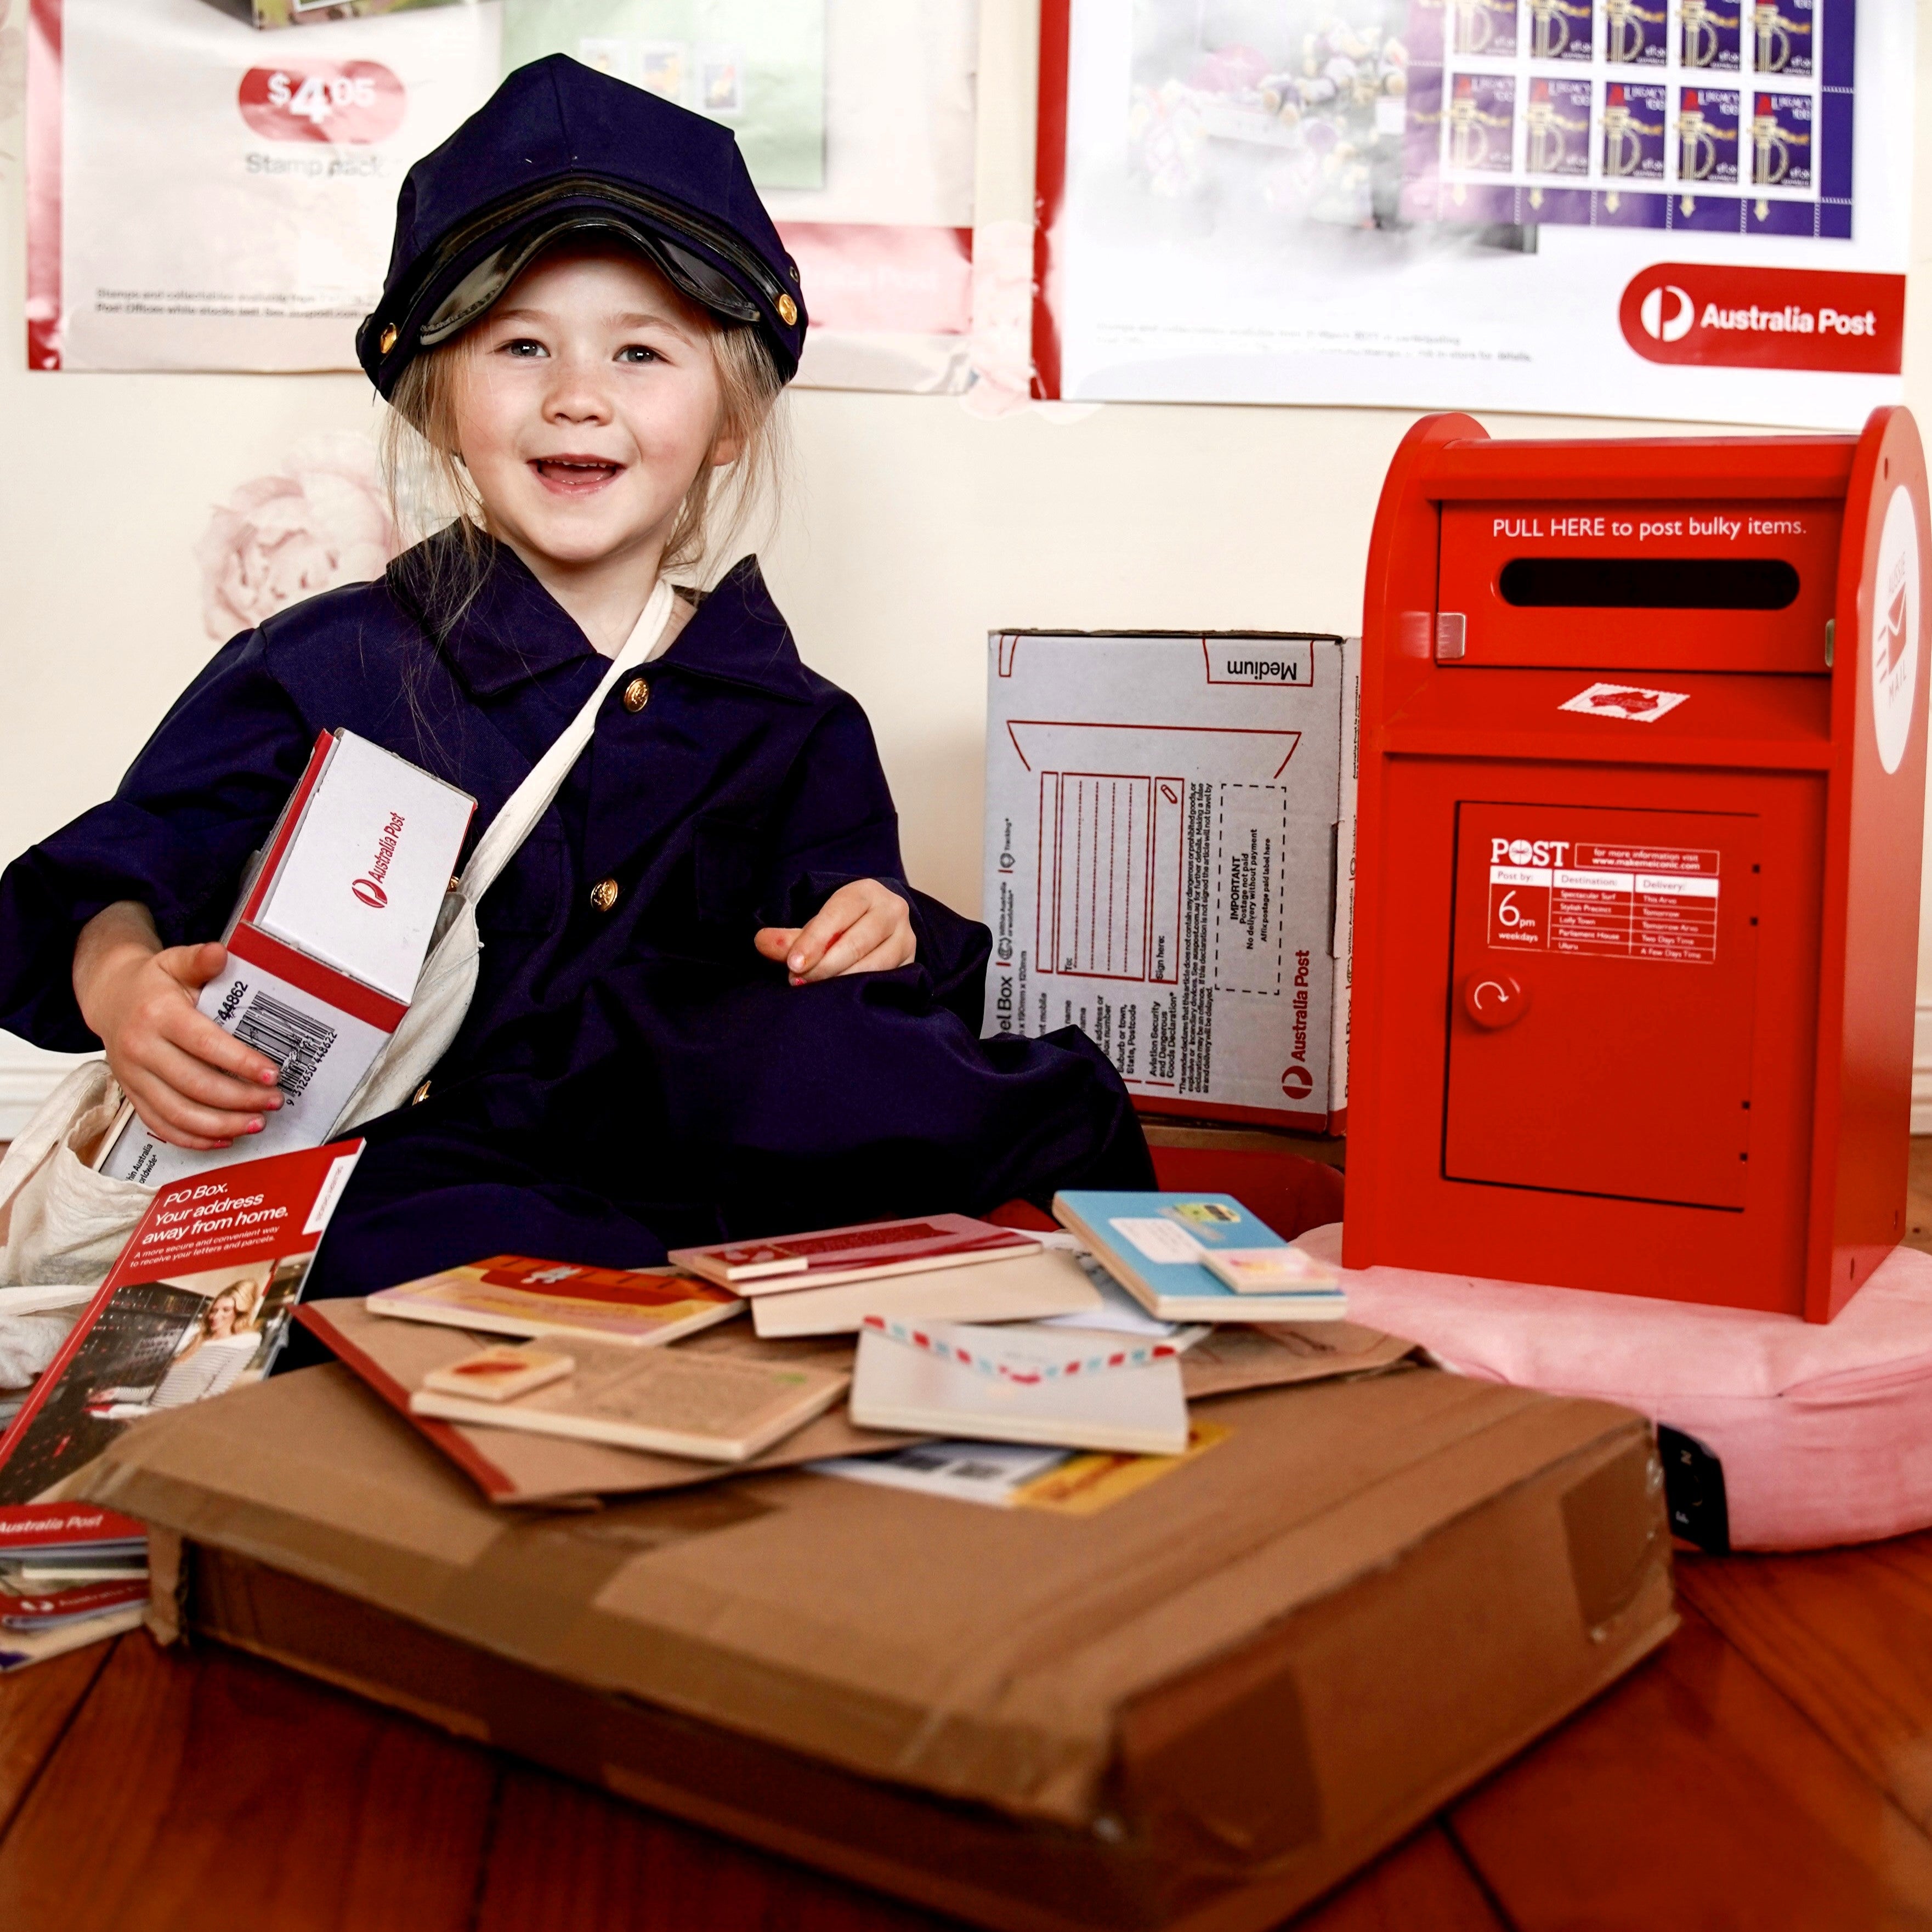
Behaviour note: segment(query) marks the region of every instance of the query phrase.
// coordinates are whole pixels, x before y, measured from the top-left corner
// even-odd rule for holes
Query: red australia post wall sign
[[[1654,363],[1895,375],[1901,371],[1905,279],[1902,275],[1718,264],[1665,262],[1646,268],[1627,285],[1620,302],[1619,318],[1624,337],[1636,352]]]
[[[402,81],[387,67],[372,61],[357,60],[340,62],[309,61],[250,69],[243,76],[237,96],[240,112],[250,128],[262,139],[281,142],[312,141],[335,144],[364,145],[383,140],[396,132],[403,120],[407,94]]]

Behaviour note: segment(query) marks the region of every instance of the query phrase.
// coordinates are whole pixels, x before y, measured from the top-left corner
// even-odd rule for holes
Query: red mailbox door
[[[1443,1171],[1447,1178],[1712,1208],[1742,1210],[1748,1174],[1760,853],[1754,815],[1466,802],[1459,807]]]

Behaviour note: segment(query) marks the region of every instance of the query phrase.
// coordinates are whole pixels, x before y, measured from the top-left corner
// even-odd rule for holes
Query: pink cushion
[[[1798,1549],[1881,1538],[1932,1526],[1932,1256],[1902,1247],[1891,1255],[1833,1323],[1814,1326],[1790,1316],[1379,1267],[1346,1272],[1352,1318],[1419,1341],[1452,1370],[1482,1378],[1619,1402],[1695,1438],[1721,1462],[1733,1548]],[[1310,1230],[1298,1244],[1339,1262],[1340,1222]]]

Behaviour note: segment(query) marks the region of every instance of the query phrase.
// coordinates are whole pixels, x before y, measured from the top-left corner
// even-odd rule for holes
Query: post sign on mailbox
[[[1854,436],[1503,442],[1463,416],[1426,418],[1406,438],[1385,482],[1370,551],[1365,620],[1346,1259],[1832,1317],[1899,1239],[1904,1225],[1926,756],[1922,562],[1928,539],[1925,463],[1912,418],[1892,408]]]

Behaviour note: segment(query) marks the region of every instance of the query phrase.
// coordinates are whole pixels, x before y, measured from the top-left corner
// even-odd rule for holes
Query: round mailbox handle
[[[1522,1018],[1531,1004],[1529,992],[1516,977],[1506,973],[1472,974],[1463,981],[1460,997],[1465,1012],[1476,1024],[1489,1030],[1508,1027]]]

